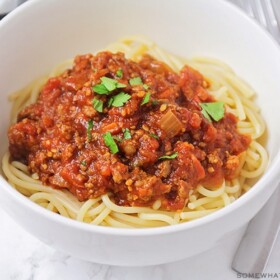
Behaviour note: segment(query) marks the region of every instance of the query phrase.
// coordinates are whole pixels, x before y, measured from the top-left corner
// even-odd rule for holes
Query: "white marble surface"
[[[196,280],[215,280],[219,279],[228,280],[238,279],[237,274],[231,270],[231,262],[235,251],[239,242],[244,229],[241,229],[232,234],[231,238],[225,240],[218,246],[204,253],[192,258],[183,260],[179,262],[151,267],[130,268],[128,267],[116,267],[91,263],[74,258],[51,248],[39,241],[21,228],[2,210],[0,210],[0,280],[77,280],[147,280],[185,280],[189,279]],[[278,238],[268,265],[266,271],[270,273],[277,273],[280,279],[280,235]]]

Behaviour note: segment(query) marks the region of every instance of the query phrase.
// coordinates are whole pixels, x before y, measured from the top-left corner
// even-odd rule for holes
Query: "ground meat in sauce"
[[[165,64],[147,55],[138,63],[126,59],[122,53],[101,52],[96,55],[89,54],[76,57],[73,68],[54,78],[50,78],[42,90],[36,103],[22,110],[18,115],[18,122],[10,127],[8,132],[11,157],[28,165],[31,173],[37,173],[43,183],[58,189],[68,189],[81,201],[96,197],[109,192],[118,205],[143,206],[151,206],[157,199],[161,200],[161,208],[168,210],[180,210],[185,206],[189,191],[201,183],[209,187],[218,187],[225,178],[230,180],[238,175],[241,153],[246,150],[250,142],[250,137],[238,133],[236,128],[237,118],[230,113],[225,113],[223,119],[217,122],[206,119],[201,112],[200,102],[213,102],[214,98],[207,91],[208,84],[201,74],[186,65],[178,74],[174,72]],[[116,89],[108,95],[100,95],[93,91],[92,87],[101,82],[100,78],[105,76],[114,79],[120,83],[125,84],[125,88]],[[131,97],[122,107],[108,106],[109,98],[123,91]],[[120,152],[113,154],[105,143],[103,136],[107,132],[111,132]],[[103,112],[98,112],[93,106],[93,97],[105,102]],[[162,123],[171,114],[176,124],[167,130]],[[130,85],[129,80],[134,77],[140,77],[144,84]],[[125,139],[123,131],[128,127],[131,137]],[[174,159],[158,159],[162,156],[175,154]],[[151,97],[146,104],[142,104],[148,91]],[[92,128],[89,129],[89,122],[92,122]],[[122,73],[118,75],[120,68]]]

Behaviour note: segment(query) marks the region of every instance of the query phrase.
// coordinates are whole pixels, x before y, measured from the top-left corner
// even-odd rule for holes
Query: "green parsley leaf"
[[[148,92],[147,92],[143,99],[141,103],[141,106],[147,104],[148,103],[150,99],[150,95],[152,95]]]
[[[224,103],[222,102],[211,102],[207,103],[200,103],[200,105],[202,109],[202,113],[207,119],[211,121],[210,116],[213,120],[217,121],[221,120],[224,116],[225,111],[224,108]]]
[[[89,142],[92,138],[91,131],[93,127],[93,120],[89,120],[87,124],[87,138]]]
[[[117,81],[113,79],[106,77],[102,77],[101,79],[102,83],[107,89],[110,92],[118,88],[124,88],[127,86],[124,84],[120,83]]]
[[[116,86],[118,88],[125,88],[126,86],[126,85],[121,83],[117,83]]]
[[[129,80],[129,84],[132,86],[137,85],[142,85],[143,83],[141,78],[139,77],[134,77],[136,78],[132,78]]]
[[[87,166],[87,164],[86,160],[82,160],[81,163],[81,165],[86,166]]]
[[[131,100],[131,96],[130,95],[123,92],[120,92],[120,93],[110,98],[108,105],[110,108],[110,106],[119,107],[123,106],[130,98]]]
[[[119,150],[117,145],[115,141],[110,132],[106,132],[108,133],[103,134],[103,137],[105,144],[110,150],[112,154],[116,154]]]
[[[147,90],[149,89],[149,86],[147,84],[143,84],[143,88]]]
[[[106,88],[109,92],[110,92],[116,89],[116,85],[117,81],[113,79],[106,77],[102,77],[101,79],[102,83]]]
[[[111,97],[108,102],[108,107],[111,107],[114,99],[112,98],[114,97]]]
[[[166,155],[159,158],[159,160],[164,159],[175,159],[177,157],[178,153],[179,152],[176,152],[171,155]]]
[[[98,99],[94,98],[92,101],[92,104],[95,110],[101,113],[103,112],[103,101],[102,101]]]
[[[203,107],[200,108],[202,108],[201,112],[206,119],[207,119],[211,122],[212,122],[211,118],[207,112]]]
[[[116,75],[118,78],[122,78],[123,76],[123,70],[122,69],[118,69],[116,73]]]
[[[114,90],[118,88],[124,88],[127,86],[124,84],[120,83],[117,81],[113,79],[106,77],[102,77],[101,79],[101,83],[94,86],[93,87],[93,91],[99,94],[105,94],[107,95]]]
[[[107,94],[105,95],[109,94],[109,93],[108,89],[103,85],[105,84],[98,84],[94,86],[92,87],[94,88],[92,88],[95,93],[99,94],[103,95],[101,94]]]
[[[132,138],[129,128],[128,130],[128,128],[124,128],[126,129],[123,129],[124,135],[124,139],[127,139],[125,140],[130,139]]]
[[[153,133],[150,133],[149,135],[154,138],[157,139],[159,139],[159,136]]]

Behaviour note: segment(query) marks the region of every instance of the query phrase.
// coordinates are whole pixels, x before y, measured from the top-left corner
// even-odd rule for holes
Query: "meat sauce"
[[[251,141],[250,137],[237,132],[237,119],[232,113],[225,113],[222,119],[217,122],[206,118],[201,109],[200,103],[215,102],[214,98],[207,91],[208,83],[198,71],[186,66],[177,74],[166,65],[148,55],[143,56],[138,63],[126,59],[123,53],[100,52],[96,55],[89,54],[75,57],[73,68],[56,77],[49,79],[41,91],[37,102],[23,109],[18,115],[17,123],[11,126],[8,132],[11,158],[27,164],[31,173],[37,173],[42,183],[58,189],[67,189],[82,201],[109,193],[117,205],[136,206],[150,206],[157,200],[161,200],[161,209],[176,211],[184,208],[190,190],[196,188],[199,183],[212,188],[219,186],[226,179],[230,180],[238,176],[241,158]],[[122,85],[105,94],[98,94],[92,87],[101,84],[102,77],[107,77]],[[118,106],[113,106],[110,99],[122,92],[130,98]],[[119,151],[113,152],[103,136],[109,133]],[[102,109],[93,106],[93,98],[104,104]],[[138,83],[132,83],[133,77],[138,79]]]

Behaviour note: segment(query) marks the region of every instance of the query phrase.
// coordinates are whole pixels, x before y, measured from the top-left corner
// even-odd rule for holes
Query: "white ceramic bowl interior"
[[[249,192],[231,205],[211,215],[188,223],[162,228],[134,230],[98,227],[73,221],[52,213],[36,205],[17,192],[0,176],[0,205],[23,227],[46,243],[80,258],[100,263],[132,266],[149,265],[170,262],[197,254],[213,246],[235,229],[239,228],[251,219],[264,204],[275,189],[278,183],[280,130],[279,125],[280,113],[278,100],[280,91],[279,75],[280,71],[280,49],[269,35],[239,10],[227,2],[220,0],[213,1],[201,0],[108,0],[104,1],[86,0],[81,1],[71,0],[30,0],[0,22],[0,137],[1,141],[0,152],[1,158],[7,147],[7,129],[9,122],[10,105],[7,99],[8,94],[22,87],[35,78],[47,73],[54,66],[60,62],[79,54],[94,52],[123,36],[138,34],[146,35],[166,49],[176,54],[187,57],[201,55],[219,58],[227,63],[257,91],[258,95],[256,101],[260,105],[268,128],[267,147],[270,157],[269,167],[265,174]]]

